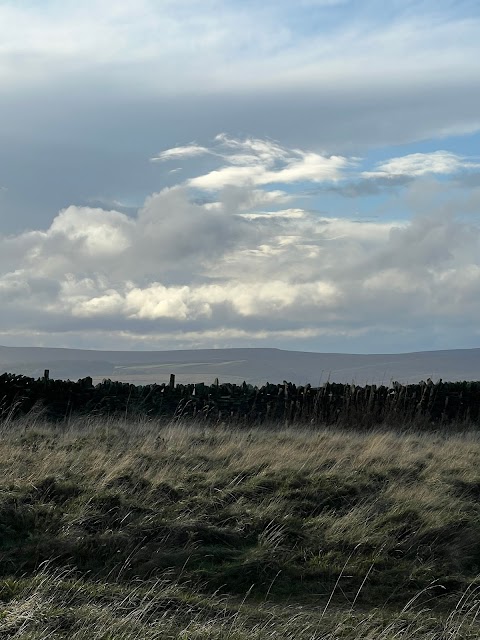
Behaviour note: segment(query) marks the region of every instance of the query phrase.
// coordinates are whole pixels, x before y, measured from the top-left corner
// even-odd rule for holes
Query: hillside
[[[247,383],[259,385],[269,382],[278,383],[287,380],[296,384],[310,383],[315,386],[328,380],[341,383],[372,384],[388,384],[392,379],[404,383],[415,383],[428,378],[455,381],[480,379],[480,349],[469,349],[419,352],[402,354],[367,354],[316,353],[264,348],[209,349],[166,351],[97,351],[73,349],[30,347],[0,347],[0,372],[6,371],[37,377],[43,374],[44,369],[49,369],[51,377],[74,380],[89,375],[97,382],[105,378],[137,384],[146,384],[167,382],[170,373],[174,373],[179,383],[212,382],[218,377],[222,382]]]

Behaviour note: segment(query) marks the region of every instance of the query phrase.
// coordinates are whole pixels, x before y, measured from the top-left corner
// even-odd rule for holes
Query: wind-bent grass
[[[0,448],[0,636],[33,639],[57,637],[82,638],[291,638],[308,639],[480,638],[478,623],[480,556],[480,438],[478,434],[425,434],[379,430],[368,433],[335,430],[202,428],[193,424],[86,420],[55,426],[41,423],[41,417],[21,422],[8,421],[2,425]]]

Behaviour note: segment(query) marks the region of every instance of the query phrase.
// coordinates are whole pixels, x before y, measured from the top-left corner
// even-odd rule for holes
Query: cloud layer
[[[380,351],[474,345],[478,344],[480,169],[477,153],[480,133],[480,84],[478,80],[480,8],[469,0],[424,0],[420,2],[333,0],[244,0],[46,0],[42,2],[0,1],[0,139],[0,342],[98,347],[162,347],[263,344],[320,350]]]
[[[91,346],[144,347],[226,346],[263,343],[300,347],[316,346],[318,350],[344,345],[358,351],[370,351],[394,334],[398,344],[409,345],[415,336],[431,334],[440,342],[456,329],[473,342],[478,335],[476,320],[480,313],[480,229],[474,218],[464,217],[480,198],[478,188],[473,188],[468,201],[459,197],[453,181],[449,198],[444,198],[445,184],[423,176],[435,172],[445,175],[444,154],[388,160],[362,179],[376,179],[379,172],[395,174],[397,166],[414,180],[404,186],[400,198],[413,214],[412,219],[367,221],[358,218],[319,215],[305,207],[285,207],[295,196],[288,192],[290,182],[314,183],[347,182],[362,175],[358,158],[342,158],[341,163],[326,156],[285,148],[269,140],[221,138],[204,151],[216,155],[220,168],[149,196],[135,215],[98,208],[71,206],[59,212],[48,228],[0,238],[0,302],[3,311],[0,323],[0,341],[15,343],[19,338],[47,344],[82,344],[88,335]],[[254,169],[249,179],[231,185],[223,172],[229,169]],[[468,160],[449,156],[450,172],[469,166]],[[202,203],[198,198],[199,190],[214,191],[214,200]],[[268,184],[284,182],[284,189],[268,189]],[[176,154],[166,151],[163,160],[177,160]],[[312,166],[303,161],[315,154]]]

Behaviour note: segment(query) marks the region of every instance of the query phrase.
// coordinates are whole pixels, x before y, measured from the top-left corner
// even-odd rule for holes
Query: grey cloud
[[[202,278],[202,264],[220,257],[234,246],[248,244],[252,228],[242,218],[207,209],[189,201],[183,188],[175,188],[155,194],[148,198],[135,216],[88,207],[70,207],[60,213],[46,232],[25,232],[17,236],[3,238],[0,265],[6,273],[24,269],[36,269],[50,277],[72,273],[78,278],[98,279],[107,274],[115,283],[133,279],[143,284],[160,279],[164,282],[184,281],[186,275],[196,273],[197,280]]]
[[[457,177],[454,182],[457,186],[462,187],[473,188],[480,187],[480,172],[469,172],[464,174]]]
[[[141,247],[144,264],[141,268],[145,272],[145,263],[156,269],[160,268],[163,278],[167,279],[177,272],[181,279],[183,274],[201,271],[201,264],[206,258],[210,261],[225,254],[234,246],[248,243],[250,229],[242,219],[225,215],[214,210],[209,210],[188,201],[186,192],[181,189],[173,189],[155,195],[147,199],[145,205],[138,213],[137,235],[133,248],[132,262],[137,259],[137,250]],[[132,274],[139,271],[132,263]]]
[[[406,228],[391,229],[389,242],[383,251],[376,257],[375,266],[379,269],[399,268],[408,273],[418,269],[425,271],[430,268],[447,267],[451,264],[455,264],[454,255],[456,251],[460,255],[456,257],[461,261],[461,252],[471,244],[478,245],[480,237],[477,230],[471,235],[474,230],[465,225],[461,225],[451,220],[441,220],[434,216],[416,217]]]
[[[338,185],[330,185],[318,190],[317,193],[323,191],[332,192],[350,198],[369,196],[376,195],[383,193],[387,190],[404,186],[412,182],[414,177],[403,175],[388,177],[375,177],[356,181]]]

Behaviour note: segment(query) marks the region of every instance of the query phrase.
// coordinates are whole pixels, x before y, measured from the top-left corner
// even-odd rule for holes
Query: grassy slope
[[[103,423],[92,422],[72,425],[65,431],[32,424],[4,424],[0,447],[0,637],[141,638],[281,638],[392,638],[401,633],[420,638],[479,638],[480,629],[474,620],[477,602],[475,587],[480,567],[480,436],[403,435],[389,431],[365,434],[330,431],[228,431],[175,425]],[[424,590],[414,607],[399,614],[407,601]],[[421,613],[424,604],[436,614]],[[466,590],[465,600],[456,604]]]

